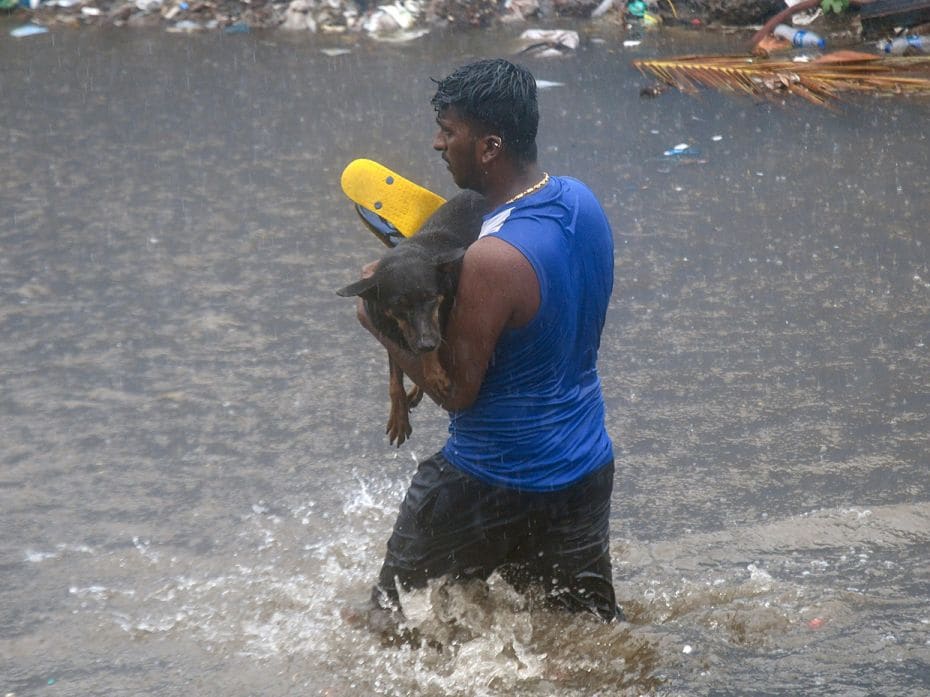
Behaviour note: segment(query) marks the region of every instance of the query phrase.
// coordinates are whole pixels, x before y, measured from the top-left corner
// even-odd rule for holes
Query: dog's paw
[[[399,447],[405,442],[412,432],[412,429],[406,409],[400,408],[396,409],[392,408],[386,429],[386,433],[389,438],[389,442]]]
[[[423,390],[419,386],[415,386],[406,394],[408,409],[413,409],[420,403],[424,394]]]

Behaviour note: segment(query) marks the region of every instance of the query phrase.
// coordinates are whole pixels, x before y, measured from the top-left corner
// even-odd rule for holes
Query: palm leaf
[[[724,91],[757,96],[775,96],[788,92],[818,105],[828,105],[843,92],[861,92],[879,94],[915,94],[930,95],[930,57],[884,57],[842,50],[808,63],[737,56],[689,56],[658,60],[637,60],[632,64],[644,73],[650,73],[660,80],[685,92],[694,93],[702,86]]]

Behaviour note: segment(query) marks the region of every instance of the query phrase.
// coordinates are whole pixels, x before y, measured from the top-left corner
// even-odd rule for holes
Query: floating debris
[[[788,42],[793,46],[797,48],[818,48],[822,50],[826,47],[826,42],[821,36],[811,31],[799,29],[783,24],[778,24],[773,31],[774,35]]]
[[[607,13],[614,6],[615,0],[602,0],[598,5],[591,13],[591,19],[597,18]]]
[[[421,12],[421,6],[415,2],[398,2],[390,5],[381,5],[363,21],[362,28],[365,32],[375,35],[387,35],[411,30],[416,24]]]
[[[878,46],[879,50],[886,54],[897,55],[911,55],[925,53],[930,53],[930,36],[916,35],[907,34],[890,40],[879,42]]]
[[[517,52],[525,54],[530,53],[539,58],[561,57],[573,53],[578,47],[580,40],[578,32],[570,30],[527,29],[521,34],[518,40],[521,47]]]
[[[308,0],[292,0],[287,7],[283,24],[281,25],[283,29],[291,31],[305,31],[316,32],[318,26],[315,18],[311,11],[315,5]]]
[[[396,31],[389,33],[374,33],[370,36],[375,40],[385,43],[405,43],[419,38],[429,33],[429,29],[425,27],[416,29]]]
[[[755,96],[781,96],[787,93],[801,97],[817,105],[827,106],[843,92],[890,94],[930,95],[930,57],[884,57],[852,51],[835,51],[805,63],[738,56],[700,56],[655,60],[637,60],[632,63],[644,73],[648,72],[683,92],[696,93],[699,86]]]
[[[659,96],[667,90],[669,86],[664,83],[656,83],[642,87],[640,91],[640,97],[649,97],[653,98]]]
[[[158,12],[161,8],[163,3],[162,0],[134,0],[133,3],[138,10],[144,13],[149,13]]]
[[[22,38],[46,33],[49,31],[47,27],[33,24],[26,24],[11,31],[10,35],[15,38]]]
[[[166,28],[166,31],[170,33],[190,33],[204,31],[207,27],[201,23],[189,20],[182,20]]]
[[[699,151],[695,149],[688,143],[680,143],[669,149],[664,151],[663,156],[668,157],[691,156],[698,155]]]

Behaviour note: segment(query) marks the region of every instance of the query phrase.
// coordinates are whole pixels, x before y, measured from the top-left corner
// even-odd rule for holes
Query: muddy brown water
[[[548,171],[581,176],[602,198],[617,235],[616,285],[601,352],[601,368],[618,459],[612,523],[616,587],[632,622],[614,627],[532,611],[496,578],[487,587],[439,588],[404,599],[410,615],[432,646],[391,648],[340,620],[340,607],[365,597],[414,462],[441,446],[445,417],[432,404],[416,410],[411,444],[395,451],[385,442],[386,366],[383,355],[355,324],[351,303],[334,295],[380,248],[357,223],[337,184],[343,165],[359,155],[379,160],[447,195],[453,186],[431,145],[430,79],[473,57],[505,53],[519,28],[427,37],[405,45],[270,33],[182,36],[155,31],[69,30],[13,41],[5,23],[0,48],[0,155],[4,175],[0,212],[0,694],[29,695],[926,695],[930,689],[930,158],[927,100],[857,98],[833,112],[798,103],[775,105],[710,93],[642,99],[633,57],[736,50],[738,37],[664,30],[627,49],[621,33],[589,26],[579,54],[563,61],[526,60],[539,79],[562,84],[541,91],[541,162]],[[662,154],[681,142],[697,151],[685,158]],[[320,48],[349,48],[335,57]]]

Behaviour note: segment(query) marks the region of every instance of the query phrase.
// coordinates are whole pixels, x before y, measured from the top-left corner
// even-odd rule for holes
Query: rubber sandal
[[[435,210],[446,201],[440,196],[399,175],[380,164],[368,159],[357,159],[347,165],[341,176],[341,187],[348,198],[362,208],[375,214],[405,237],[409,237],[417,231]]]
[[[380,240],[388,247],[395,247],[404,237],[400,231],[389,222],[377,214],[363,207],[359,204],[355,204],[355,210],[367,228]]]

